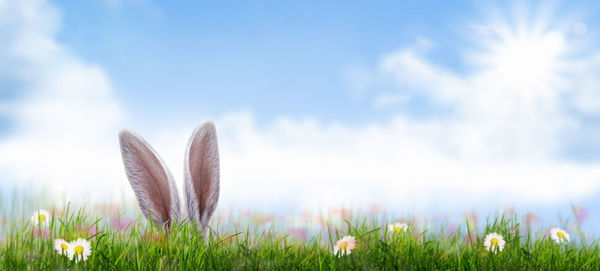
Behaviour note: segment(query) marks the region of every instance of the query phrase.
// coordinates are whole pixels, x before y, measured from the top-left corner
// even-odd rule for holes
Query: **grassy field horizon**
[[[351,210],[340,208],[326,214],[308,214],[292,217],[284,217],[246,211],[227,215],[218,212],[210,223],[210,232],[205,235],[195,225],[183,221],[174,223],[170,228],[152,224],[133,210],[120,211],[118,204],[107,204],[88,207],[68,205],[63,208],[48,207],[48,225],[34,224],[30,213],[22,213],[20,218],[2,217],[2,226],[6,231],[6,236],[0,240],[0,269],[7,270],[33,269],[38,270],[66,269],[121,270],[125,269],[152,270],[158,269],[273,270],[305,269],[312,270],[361,269],[429,269],[462,270],[487,269],[516,270],[531,269],[537,270],[592,269],[600,268],[598,240],[582,231],[577,216],[577,209],[573,207],[572,224],[538,225],[533,214],[499,213],[481,219],[472,213],[465,214],[460,223],[429,220],[411,217],[386,218],[375,210],[370,213],[355,213]],[[89,242],[91,253],[86,261],[76,262],[54,250],[54,242],[59,239],[71,242],[80,238]],[[506,243],[503,250],[495,253],[485,250],[485,237],[492,233],[500,234]],[[345,236],[353,237],[357,246],[348,255],[334,254],[334,247]],[[569,242],[559,243],[552,239],[550,229],[556,225],[570,235]],[[403,231],[396,231],[393,225],[402,225]]]

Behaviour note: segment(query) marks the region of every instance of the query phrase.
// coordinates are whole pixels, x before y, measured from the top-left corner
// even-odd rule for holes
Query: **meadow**
[[[36,216],[40,214],[36,209],[31,219],[30,214],[8,217],[6,209],[0,223],[5,232],[0,242],[0,270],[262,270],[499,270],[600,270],[598,241],[590,238],[575,228],[569,226],[571,238],[558,242],[545,230],[532,230],[529,214],[520,220],[516,214],[503,214],[482,219],[467,215],[459,226],[414,219],[388,221],[373,213],[354,213],[346,209],[331,209],[328,215],[304,213],[295,217],[280,217],[246,211],[238,213],[219,214],[212,220],[210,233],[203,234],[195,225],[184,222],[174,223],[170,228],[152,224],[140,216],[136,219],[124,217],[118,205],[98,205],[90,207],[68,205],[62,208],[50,207],[43,224]],[[86,259],[62,255],[55,248],[56,240],[61,239],[70,242],[80,238],[89,244],[89,255]],[[504,239],[503,249],[486,250],[485,237],[491,233],[496,233]],[[341,244],[339,240],[346,236],[352,237],[352,244]]]

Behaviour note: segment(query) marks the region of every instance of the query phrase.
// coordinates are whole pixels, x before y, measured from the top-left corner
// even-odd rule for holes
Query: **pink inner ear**
[[[155,212],[160,217],[152,219],[157,221],[164,222],[168,221],[171,203],[169,192],[168,178],[166,170],[147,144],[134,136],[128,134],[121,137],[122,150],[128,177],[137,197],[144,216],[148,217],[148,207]],[[143,193],[146,194],[144,198]]]
[[[189,167],[194,191],[198,201],[198,219],[203,219],[205,214],[208,218],[212,213],[216,206],[216,202],[218,198],[218,172],[219,168],[218,161],[218,151],[215,132],[213,127],[202,127],[207,128],[204,133],[201,132],[198,137],[194,137],[192,144],[189,151]]]
[[[143,185],[148,195],[151,204],[154,210],[162,217],[159,218],[163,221],[169,220],[170,199],[168,195],[169,192],[168,179],[158,159],[150,153],[138,152],[139,156],[146,156],[142,159],[142,163],[148,173],[147,182],[142,182]]]

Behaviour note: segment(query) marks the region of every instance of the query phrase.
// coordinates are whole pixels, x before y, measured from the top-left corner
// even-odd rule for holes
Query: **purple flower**
[[[111,219],[111,226],[116,229],[123,232],[127,231],[130,227],[133,224],[134,220],[130,218],[115,217]]]
[[[447,225],[446,238],[447,238],[455,234],[458,229],[458,227],[456,225],[452,224],[448,226]]]
[[[536,224],[538,220],[537,216],[533,213],[532,214],[531,212],[526,214],[525,219],[526,226],[530,228]]]
[[[576,219],[578,223],[579,224],[580,224],[586,219],[588,215],[586,209],[580,206],[575,208],[575,213]]]
[[[469,245],[474,245],[476,242],[477,237],[476,236],[475,232],[471,232],[465,236],[465,242]]]
[[[304,240],[306,239],[306,230],[302,228],[289,228],[288,231],[289,234],[296,236]]]
[[[33,233],[34,237],[39,238],[48,238],[49,236],[49,230],[46,228],[34,227],[33,229]]]

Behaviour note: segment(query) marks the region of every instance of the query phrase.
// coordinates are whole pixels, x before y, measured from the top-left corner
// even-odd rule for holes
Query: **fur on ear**
[[[141,137],[132,131],[126,130],[122,130],[119,134],[121,152],[126,173],[133,190],[136,196],[140,208],[144,216],[149,219],[149,213],[154,222],[160,224],[169,224],[180,217],[180,204],[177,189],[172,176],[170,172],[161,159],[149,144]]]
[[[216,207],[218,202],[220,185],[219,158],[216,130],[213,122],[206,122],[195,129],[188,143],[186,152],[184,165],[185,183],[185,193],[187,204],[189,218],[194,222],[202,224],[204,230],[206,231],[206,226]]]

